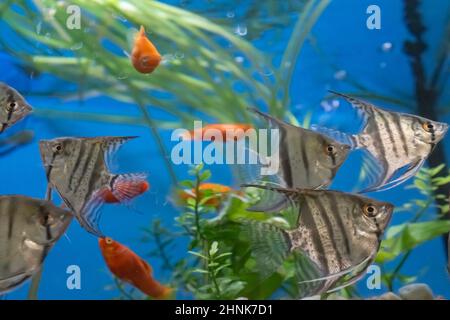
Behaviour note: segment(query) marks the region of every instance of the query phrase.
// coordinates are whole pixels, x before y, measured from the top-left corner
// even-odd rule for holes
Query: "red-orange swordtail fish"
[[[169,299],[172,295],[173,289],[165,286],[161,284],[153,278],[151,266],[148,263],[127,247],[108,237],[103,238],[99,238],[99,245],[105,261],[110,271],[118,278],[132,285],[149,296],[156,299]]]

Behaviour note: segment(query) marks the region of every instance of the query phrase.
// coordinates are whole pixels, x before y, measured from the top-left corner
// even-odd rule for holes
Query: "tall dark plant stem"
[[[437,107],[440,96],[440,92],[437,81],[445,68],[446,64],[441,62],[437,64],[436,68],[432,74],[432,78],[428,83],[425,69],[422,58],[422,54],[427,50],[427,45],[423,39],[426,28],[423,24],[420,9],[421,0],[404,0],[404,20],[407,28],[413,37],[413,40],[405,40],[403,49],[406,55],[409,57],[411,69],[414,77],[415,95],[418,113],[426,118],[435,120],[439,118]],[[430,156],[428,160],[430,167],[435,167],[443,163],[448,163],[445,154],[443,142],[440,142]],[[436,202],[438,206],[443,206],[447,204],[447,200],[437,198],[436,195],[448,195],[450,192],[450,184],[446,184],[438,187],[434,192]],[[443,176],[448,173],[444,170],[437,176]],[[450,212],[443,218],[450,219]],[[447,246],[447,238],[445,235],[445,246]]]

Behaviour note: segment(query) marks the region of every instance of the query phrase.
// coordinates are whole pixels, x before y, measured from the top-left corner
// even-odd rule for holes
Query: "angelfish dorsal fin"
[[[108,167],[112,167],[112,159],[115,154],[120,148],[124,144],[130,140],[137,138],[137,136],[125,136],[121,137],[108,137],[102,138],[103,140],[103,148],[104,152],[105,162]]]

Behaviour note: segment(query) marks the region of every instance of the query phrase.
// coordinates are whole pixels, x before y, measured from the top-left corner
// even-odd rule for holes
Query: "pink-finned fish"
[[[114,174],[109,171],[108,163],[111,156],[126,142],[136,137],[111,137],[77,138],[68,137],[49,140],[41,140],[39,144],[42,159],[46,172],[49,185],[48,191],[55,189],[61,197],[68,208],[73,211],[80,224],[89,232],[100,237],[104,237],[97,224],[100,218],[99,208],[103,203],[108,202],[105,196],[109,191],[118,203],[127,202],[142,193],[142,183],[146,181],[146,174]]]

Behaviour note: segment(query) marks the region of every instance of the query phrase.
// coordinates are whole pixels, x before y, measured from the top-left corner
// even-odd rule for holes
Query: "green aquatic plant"
[[[272,218],[269,214],[246,211],[248,204],[241,196],[237,197],[232,195],[218,207],[216,202],[210,199],[218,199],[218,195],[211,191],[205,190],[198,192],[200,185],[208,180],[212,174],[207,170],[203,170],[203,164],[192,168],[189,172],[194,179],[180,182],[180,188],[174,192],[174,197],[179,197],[180,192],[188,190],[196,190],[191,197],[185,199],[179,215],[174,220],[179,230],[172,232],[167,229],[159,222],[154,222],[144,230],[144,242],[153,244],[154,248],[149,254],[154,258],[160,260],[164,270],[170,274],[170,285],[176,288],[179,295],[184,296],[189,296],[200,299],[235,299],[242,297],[253,299],[262,299],[271,297],[276,291],[281,291],[291,297],[295,297],[294,285],[285,279],[285,275],[276,273],[263,280],[255,270],[255,261],[251,254],[249,242],[242,230],[240,223],[243,219],[250,219],[260,221],[265,221]],[[186,256],[178,257],[171,256],[170,251],[180,249],[179,245],[187,240],[187,250],[190,254]],[[253,194],[248,194],[246,198],[255,199]]]
[[[392,291],[397,280],[401,283],[415,281],[416,277],[402,274],[401,270],[416,247],[450,231],[450,221],[446,220],[440,220],[449,212],[448,195],[435,193],[442,186],[450,183],[450,172],[443,164],[434,168],[422,168],[413,181],[413,183],[406,188],[412,189],[418,192],[421,197],[412,199],[396,210],[397,214],[404,213],[412,214],[412,217],[406,222],[399,225],[391,226],[387,231],[376,260],[383,268],[382,279],[390,291]],[[445,202],[444,206],[436,202],[436,198]],[[387,263],[396,261],[393,267],[390,265],[388,270]],[[439,211],[437,216],[433,214],[433,210]]]
[[[208,281],[203,286],[196,288],[196,298],[201,299],[235,299],[245,286],[245,282],[239,280],[234,278],[230,270],[226,270],[231,266],[227,258],[233,254],[230,252],[219,253],[219,246],[217,241],[213,241],[209,250],[206,250],[206,255],[191,251],[188,252],[201,259],[204,266],[203,268],[196,268],[191,272],[207,275]]]

